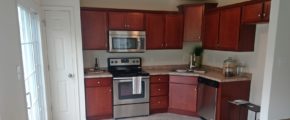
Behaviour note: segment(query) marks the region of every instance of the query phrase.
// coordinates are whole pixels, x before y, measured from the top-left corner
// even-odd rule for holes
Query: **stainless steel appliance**
[[[146,32],[144,31],[109,31],[109,52],[145,52],[146,48]]]
[[[148,73],[143,71],[141,66],[142,60],[141,62],[141,58],[135,57],[133,58],[108,58],[108,67],[113,76],[113,114],[114,118],[122,118],[140,116],[149,115],[149,75]]]
[[[201,78],[201,76],[198,80],[199,84],[198,85],[198,112],[201,118],[207,120],[215,120],[216,115],[216,111],[217,95],[217,90],[219,86],[219,84],[217,81],[209,80],[211,79]]]

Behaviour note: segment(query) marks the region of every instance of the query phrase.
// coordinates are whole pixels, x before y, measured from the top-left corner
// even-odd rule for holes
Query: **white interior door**
[[[45,25],[47,45],[48,58],[50,83],[50,88],[52,111],[52,120],[79,120],[78,108],[79,104],[78,99],[79,101],[78,92],[78,84],[77,80],[75,76],[76,66],[76,53],[75,44],[74,29],[71,14],[73,10],[45,10],[44,13],[45,21],[46,25]]]

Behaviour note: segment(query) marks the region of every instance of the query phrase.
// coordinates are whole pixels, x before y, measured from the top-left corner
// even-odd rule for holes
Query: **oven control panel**
[[[136,58],[137,57],[133,58],[109,58],[108,61],[108,65],[111,66],[120,66],[127,65],[125,66],[137,65],[141,65],[141,58]]]

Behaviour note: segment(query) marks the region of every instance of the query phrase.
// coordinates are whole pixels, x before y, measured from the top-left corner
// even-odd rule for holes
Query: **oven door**
[[[132,82],[138,77],[114,77],[113,80],[113,99],[114,105],[128,104],[135,103],[142,103],[149,102],[149,78],[147,75],[146,77],[142,76],[140,81],[141,83],[139,86],[140,88],[137,87],[140,91],[137,90],[137,93],[136,90],[136,83]]]

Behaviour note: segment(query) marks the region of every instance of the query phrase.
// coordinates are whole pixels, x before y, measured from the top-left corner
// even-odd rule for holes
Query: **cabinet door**
[[[143,13],[131,12],[129,13],[127,13],[126,20],[126,29],[131,30],[144,30],[144,15]]]
[[[219,39],[218,48],[221,50],[237,50],[238,48],[238,44],[240,32],[240,24],[241,8],[239,7],[234,7],[236,8],[232,8],[221,10],[220,17],[220,24]]]
[[[202,26],[203,16],[203,12],[204,6],[202,5],[198,6],[194,6],[186,7],[184,9],[184,41],[189,42],[199,41],[201,40]]]
[[[125,26],[126,24],[126,12],[110,12],[108,13],[109,19],[109,28],[113,30],[123,30],[127,27]]]
[[[165,43],[165,48],[168,49],[181,49],[182,47],[183,25],[183,19],[181,14],[167,14],[165,20],[165,35],[164,39]]]
[[[243,8],[242,15],[242,23],[252,23],[261,21],[262,16],[263,4],[264,3],[255,3],[257,4],[252,4],[244,6],[243,6],[242,10]]]
[[[106,12],[92,11],[82,10],[81,13],[81,20],[82,30],[83,48],[86,50],[106,50],[107,48],[107,17]]]
[[[191,112],[196,112],[197,96],[197,86],[195,85],[190,85],[180,84],[170,83],[169,90],[169,107],[170,109],[174,109],[186,111]]]
[[[264,7],[263,20],[267,22],[269,21],[270,11],[271,5],[271,1],[267,1],[265,2],[264,3]]]
[[[209,12],[205,14],[205,31],[204,38],[202,42],[203,42],[203,48],[208,49],[216,49],[216,46],[218,42],[219,32],[219,20],[220,12],[218,11],[212,11],[214,12]]]
[[[163,14],[148,14],[150,13],[146,14],[146,33],[147,37],[146,42],[146,49],[162,49],[163,47],[164,35],[165,17]]]
[[[92,118],[100,116],[112,116],[112,88],[110,87],[86,87],[86,113],[88,118]]]

